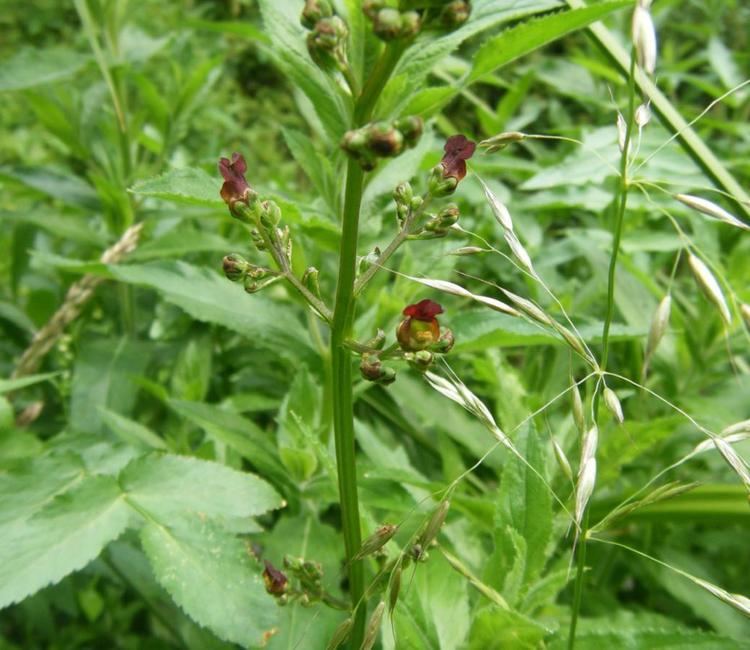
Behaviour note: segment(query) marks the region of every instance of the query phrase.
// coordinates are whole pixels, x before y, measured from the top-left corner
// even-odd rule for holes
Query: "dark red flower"
[[[246,180],[244,175],[247,170],[247,165],[243,156],[236,152],[232,154],[232,160],[222,157],[219,162],[218,167],[221,174],[225,181],[222,186],[220,192],[222,199],[231,207],[234,202],[241,201],[247,202],[247,196],[250,190],[250,187]]]
[[[408,316],[399,325],[397,331],[397,338],[402,350],[413,352],[426,349],[440,339],[440,328],[436,315],[443,313],[443,308],[437,303],[429,299],[425,299],[416,304],[408,305],[403,311],[403,315]]]
[[[402,311],[403,315],[422,321],[428,322],[433,320],[437,315],[443,313],[443,309],[441,305],[429,299],[425,299],[417,303],[409,305]]]
[[[467,170],[465,161],[471,158],[476,148],[476,143],[466,138],[465,136],[459,134],[449,137],[444,146],[444,155],[441,161],[443,168],[445,177],[454,177],[458,182],[466,176]]]

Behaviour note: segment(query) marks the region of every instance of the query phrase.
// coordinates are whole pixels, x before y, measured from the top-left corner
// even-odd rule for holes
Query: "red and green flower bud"
[[[381,9],[385,7],[385,0],[363,0],[362,5],[362,10],[365,15],[372,20]]]
[[[449,137],[444,147],[444,155],[439,165],[433,168],[429,182],[429,190],[436,196],[445,196],[454,192],[459,182],[465,177],[467,172],[466,161],[471,158],[477,145],[460,134]]]
[[[272,563],[265,559],[265,568],[263,572],[263,578],[267,592],[272,595],[278,597],[283,595],[287,591],[288,585],[288,580],[286,575],[281,571],[275,568]]]
[[[229,281],[236,282],[242,280],[245,276],[251,266],[244,258],[236,254],[231,254],[224,257],[222,263],[223,272]]]
[[[221,157],[218,164],[219,172],[225,180],[220,190],[220,194],[234,216],[241,218],[237,211],[240,205],[249,206],[254,193],[244,177],[247,170],[247,165],[243,156],[236,152],[232,154],[231,160]]]
[[[425,349],[439,340],[440,336],[440,329],[436,316],[444,311],[438,303],[426,298],[418,303],[407,306],[402,313],[408,317],[399,324],[397,331],[397,339],[401,348],[408,352],[414,352]]]
[[[313,29],[316,23],[322,19],[330,17],[334,14],[331,4],[326,0],[305,0],[305,4],[301,16],[301,22],[303,26],[309,29]]]
[[[397,120],[394,125],[401,133],[403,135],[406,146],[411,147],[415,146],[418,142],[422,135],[424,127],[424,123],[421,117],[417,116],[409,116]]]
[[[414,36],[419,33],[421,26],[421,18],[418,12],[414,11],[407,11],[401,15],[401,23],[400,37],[405,38],[409,38]]]
[[[402,17],[400,12],[394,8],[386,7],[379,10],[375,15],[373,19],[373,30],[376,36],[386,41],[393,40],[401,36],[402,28]]]
[[[368,126],[368,147],[376,156],[387,157],[397,156],[403,150],[404,142],[404,137],[394,126],[386,122],[378,122]]]
[[[441,228],[448,228],[457,223],[460,213],[458,207],[454,204],[449,204],[440,211],[437,216]]]
[[[373,554],[379,550],[395,535],[398,530],[398,526],[386,524],[379,527],[375,532],[362,542],[360,549],[353,559],[358,560]]]
[[[454,177],[446,175],[445,170],[442,163],[438,163],[431,171],[430,177],[428,181],[428,190],[433,197],[441,197],[450,195],[454,193],[458,185],[458,179]]]
[[[442,24],[451,29],[458,27],[464,23],[469,17],[471,10],[470,4],[468,0],[455,0],[444,7],[440,17]]]

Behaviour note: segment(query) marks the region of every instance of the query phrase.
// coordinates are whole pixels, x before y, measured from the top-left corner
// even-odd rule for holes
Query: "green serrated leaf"
[[[553,41],[567,34],[587,26],[615,10],[632,5],[631,0],[612,0],[598,3],[589,7],[556,13],[528,21],[509,29],[486,41],[473,58],[473,66],[468,78],[469,83],[476,81],[500,67]]]
[[[133,502],[161,521],[168,522],[184,512],[196,513],[209,518],[236,519],[260,515],[284,505],[283,500],[267,482],[252,474],[235,470],[218,463],[195,458],[172,455],[152,454],[132,461],[120,474],[120,482],[129,502]]]
[[[223,201],[220,196],[221,180],[218,174],[214,177],[199,168],[184,168],[171,170],[155,178],[139,181],[132,186],[129,191],[135,194],[181,203],[219,207],[223,205]]]
[[[18,90],[37,86],[62,80],[74,75],[91,60],[91,57],[62,47],[44,49],[25,49],[19,52],[13,57],[0,63],[0,91]]]
[[[105,408],[101,408],[100,413],[103,421],[116,435],[129,444],[139,447],[142,447],[165,450],[167,446],[164,440],[149,428],[138,422]]]
[[[197,516],[168,527],[154,520],[143,528],[141,538],[144,550],[152,565],[156,578],[188,616],[201,625],[209,628],[222,639],[246,646],[263,645],[268,636],[273,634],[278,618],[278,607],[273,598],[266,593],[261,576],[261,568],[252,560],[245,543],[208,521],[202,521]]]
[[[69,574],[82,568],[98,556],[106,544],[115,539],[126,529],[132,513],[122,499],[122,493],[115,479],[103,476],[91,476],[75,487],[54,499],[34,517],[23,523],[0,526],[0,608],[21,600],[48,585],[56,583]]]
[[[246,336],[252,343],[273,349],[283,356],[301,358],[313,363],[317,358],[309,341],[307,327],[295,325],[296,317],[291,308],[260,295],[248,295],[240,287],[208,268],[194,266],[178,260],[137,265],[113,265],[109,267],[113,276],[123,282],[150,287],[160,292],[168,302],[175,304],[197,320],[219,324]]]

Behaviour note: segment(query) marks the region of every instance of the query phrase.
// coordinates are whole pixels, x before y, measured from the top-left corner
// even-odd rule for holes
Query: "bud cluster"
[[[346,45],[348,34],[348,29],[346,24],[339,16],[335,15],[332,5],[328,0],[306,0],[301,16],[301,22],[304,27],[310,30],[306,40],[308,51],[312,59],[322,68],[340,68],[346,65]]]
[[[320,563],[299,558],[285,556],[283,560],[284,571],[275,568],[272,563],[267,560],[264,561],[263,579],[267,592],[277,598],[277,602],[281,605],[286,605],[291,599],[305,606],[308,606],[316,602],[325,601],[329,598],[322,585],[323,571]]]
[[[421,137],[423,130],[423,123],[420,117],[410,116],[391,122],[374,122],[358,129],[347,132],[342,139],[341,146],[345,152],[356,159],[365,170],[369,171],[375,168],[378,157],[393,157],[399,155],[406,148],[414,147]]]
[[[391,41],[396,39],[413,37],[420,31],[422,23],[420,14],[416,11],[400,11],[396,8],[388,6],[385,0],[364,0],[363,5],[363,11],[372,22],[374,34],[384,41]]]
[[[231,281],[236,282],[243,282],[244,289],[249,293],[254,293],[274,282],[280,277],[279,273],[268,268],[254,265],[249,262],[239,255],[235,254],[231,254],[224,257],[222,265],[225,276]]]

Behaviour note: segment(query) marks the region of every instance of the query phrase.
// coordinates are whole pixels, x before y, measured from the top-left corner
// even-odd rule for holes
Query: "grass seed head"
[[[584,433],[586,429],[583,403],[578,384],[574,383],[571,391],[572,407],[573,419],[580,434]]]
[[[374,610],[367,624],[364,639],[360,648],[360,650],[371,650],[373,647],[377,638],[385,606],[385,602],[381,600]]]
[[[660,302],[652,318],[647,341],[646,352],[646,358],[650,358],[653,354],[668,328],[671,311],[671,295],[667,294]]]
[[[563,474],[571,481],[573,480],[573,475],[571,466],[563,450],[554,438],[551,439],[556,460]]]
[[[336,650],[348,637],[353,626],[353,620],[351,617],[346,619],[337,627],[327,645],[325,650]]]
[[[594,489],[596,478],[596,460],[591,457],[582,467],[582,471],[580,472],[576,488],[575,503],[575,520],[580,527],[584,513]]]
[[[695,210],[711,218],[745,230],[750,230],[749,226],[715,203],[703,198],[686,194],[676,194],[675,198],[682,203]]]
[[[649,74],[653,74],[655,69],[657,53],[657,41],[655,27],[649,9],[650,2],[646,0],[638,0],[632,19],[632,37],[638,63],[643,70]]]
[[[604,387],[603,396],[605,405],[615,418],[620,425],[624,422],[624,417],[621,405],[619,399],[613,390],[608,387]]]
[[[719,283],[704,262],[690,252],[688,257],[688,261],[695,278],[700,287],[708,299],[719,310],[720,314],[726,325],[731,325],[731,315]]]

